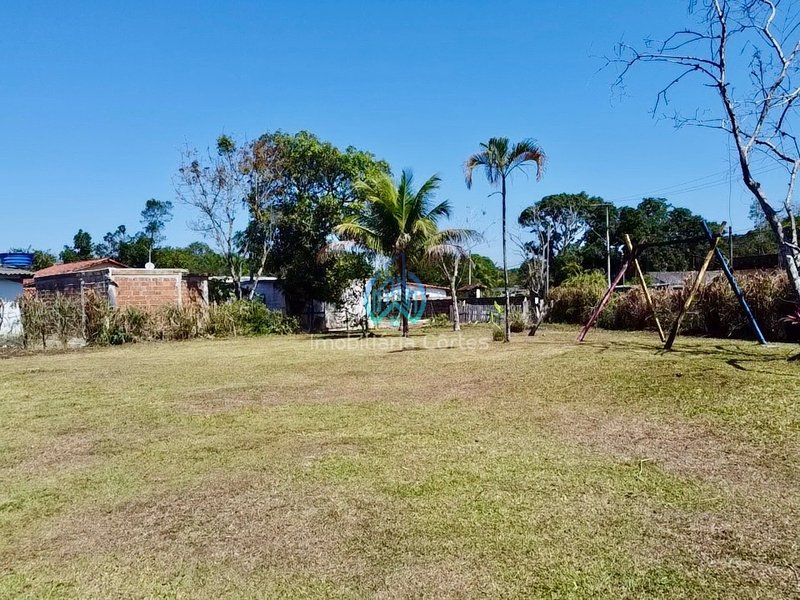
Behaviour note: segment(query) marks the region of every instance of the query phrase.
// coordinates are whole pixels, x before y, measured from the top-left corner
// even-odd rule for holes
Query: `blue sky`
[[[8,2],[0,14],[0,163],[1,249],[22,245],[58,251],[82,227],[97,239],[121,223],[135,231],[146,198],[175,199],[171,181],[183,145],[206,147],[220,132],[252,138],[268,130],[308,130],[340,146],[355,145],[389,161],[396,173],[408,166],[420,178],[439,173],[444,180],[440,196],[455,205],[454,221],[486,232],[486,243],[475,250],[500,259],[499,202],[482,182],[466,190],[461,164],[488,136],[535,137],[550,159],[543,181],[518,177],[510,188],[509,215],[514,220],[522,208],[550,193],[583,191],[629,205],[645,195],[660,195],[718,221],[731,217],[735,230],[747,230],[750,200],[739,185],[726,183],[729,166],[727,140],[721,133],[675,128],[650,116],[655,94],[669,76],[662,70],[641,70],[631,79],[624,98],[612,95],[613,70],[599,70],[616,42],[666,34],[688,22],[686,0],[531,1],[494,3],[465,0],[373,2],[331,1],[314,2]],[[169,244],[185,244],[199,237],[186,226],[192,213],[180,205],[167,231]],[[689,85],[683,89],[681,106],[692,109],[710,99]]]

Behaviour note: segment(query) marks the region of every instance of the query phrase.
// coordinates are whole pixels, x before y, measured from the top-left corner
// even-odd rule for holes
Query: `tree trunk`
[[[745,184],[756,198],[778,243],[780,258],[796,300],[800,299],[800,270],[798,266],[798,251],[786,240],[780,215],[775,211],[762,191],[761,185],[751,177],[748,162],[740,155],[740,162],[743,172]]]
[[[761,184],[754,179],[751,169],[749,150],[743,145],[742,134],[732,100],[729,96],[727,84],[721,83],[717,86],[725,110],[731,125],[730,133],[736,145],[742,178],[745,185],[755,197],[771,228],[779,246],[780,257],[786,272],[796,300],[800,300],[800,273],[798,267],[800,256],[797,248],[786,242],[781,219],[763,192]],[[796,247],[796,223],[792,220],[793,243]],[[793,217],[791,210],[791,198],[787,196],[789,204],[789,217]],[[793,188],[794,178],[790,184],[790,192]]]
[[[409,337],[409,322],[408,318],[410,310],[410,307],[406,305],[407,273],[405,252],[401,252],[401,306],[400,310],[402,322],[402,337]]]
[[[454,259],[454,267],[450,279],[450,290],[452,299],[453,319],[453,331],[460,331],[460,317],[458,307],[456,284],[456,280],[458,272],[459,262],[460,260],[457,254]]]
[[[798,257],[797,250],[791,247],[786,241],[782,222],[777,214],[773,213],[768,219],[771,228],[776,238],[779,242],[780,254],[781,261],[786,272],[796,300],[800,300],[800,270],[798,267]]]
[[[251,277],[251,288],[249,296],[249,299],[252,300],[255,298],[257,287],[264,270],[267,257],[267,253],[268,249],[266,241],[262,244],[261,255],[258,270],[254,277]]]
[[[505,342],[510,342],[510,298],[508,274],[507,263],[506,219],[506,179],[503,175],[501,192],[502,200],[502,243],[503,265],[503,270],[505,294]]]
[[[232,279],[233,279],[235,293],[237,301],[242,299],[241,276],[241,272],[236,269],[232,255],[228,255],[228,263]]]

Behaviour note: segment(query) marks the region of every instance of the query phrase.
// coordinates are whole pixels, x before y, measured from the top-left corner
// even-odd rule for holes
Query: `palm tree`
[[[399,181],[395,182],[390,176],[383,173],[378,174],[365,181],[356,183],[356,188],[364,195],[365,203],[363,211],[346,219],[334,229],[334,233],[342,240],[348,241],[361,249],[390,258],[399,271],[401,284],[401,315],[404,338],[409,336],[406,289],[408,272],[407,267],[409,261],[422,260],[425,256],[444,251],[447,246],[468,239],[471,235],[471,231],[456,229],[438,230],[438,220],[450,216],[450,203],[446,201],[433,205],[433,197],[440,184],[440,178],[435,175],[424,182],[417,191],[413,186],[413,177],[411,171],[403,171]]]
[[[487,143],[480,143],[481,151],[469,157],[464,165],[465,179],[468,188],[472,187],[473,172],[476,167],[483,167],[489,184],[495,187],[499,186],[502,200],[502,235],[503,269],[505,292],[505,341],[510,342],[510,299],[507,262],[506,237],[506,210],[507,180],[516,169],[524,170],[525,166],[532,163],[536,166],[537,181],[541,178],[544,168],[546,157],[542,149],[532,139],[525,139],[512,146],[508,138],[504,137],[489,138]]]

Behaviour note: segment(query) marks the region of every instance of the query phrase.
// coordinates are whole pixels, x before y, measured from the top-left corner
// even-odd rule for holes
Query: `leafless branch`
[[[781,0],[698,0],[703,8],[694,12],[702,28],[687,28],[671,34],[660,45],[647,40],[642,52],[627,44],[619,44],[615,58],[606,62],[619,66],[619,74],[613,87],[620,87],[633,68],[641,64],[658,64],[676,68],[677,72],[657,94],[654,112],[663,104],[669,104],[669,96],[676,87],[696,78],[700,84],[715,90],[720,101],[721,117],[714,119],[681,116],[676,112],[673,119],[677,127],[688,125],[726,131],[734,144],[743,183],[752,193],[768,222],[783,256],[786,269],[796,293],[800,297],[800,254],[797,247],[797,231],[793,202],[800,150],[794,131],[795,110],[800,88],[793,79],[798,71],[800,19]],[[787,167],[788,183],[783,209],[779,211],[773,206],[762,183],[756,179],[752,167],[755,152],[766,154]],[[738,56],[750,61],[747,65],[729,65],[729,54],[736,60]],[[790,231],[788,240],[779,212],[788,218]],[[745,81],[737,81],[744,73]]]

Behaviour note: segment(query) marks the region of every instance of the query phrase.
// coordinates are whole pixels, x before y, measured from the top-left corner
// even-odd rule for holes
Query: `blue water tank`
[[[0,253],[0,264],[5,267],[14,268],[28,269],[32,267],[34,255],[32,253],[22,252],[14,252],[10,253]]]

